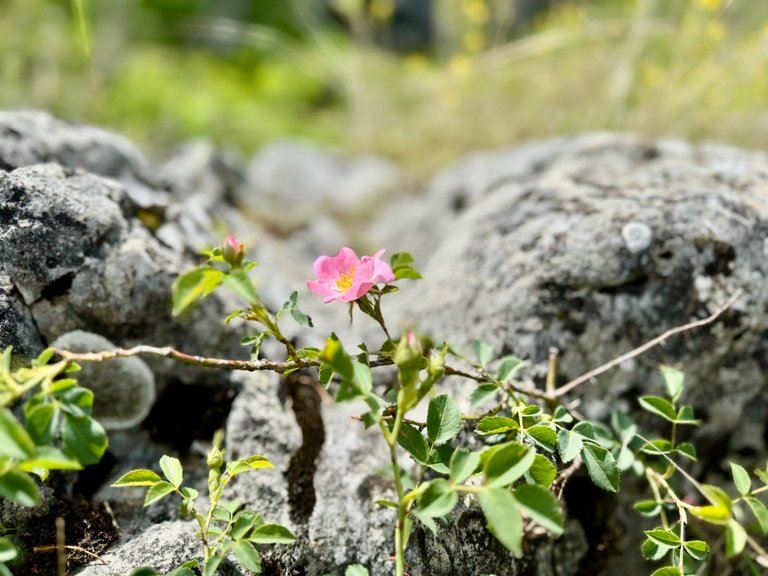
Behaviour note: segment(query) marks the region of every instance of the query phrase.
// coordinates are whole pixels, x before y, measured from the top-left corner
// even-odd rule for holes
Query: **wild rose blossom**
[[[316,259],[313,267],[317,280],[306,279],[307,285],[310,290],[323,297],[323,303],[329,303],[336,300],[344,302],[350,302],[360,298],[373,288],[376,284],[392,282],[395,278],[391,267],[385,262],[380,259],[385,250],[381,249],[372,256],[364,256],[359,259],[351,248],[343,247],[336,257],[322,256]]]

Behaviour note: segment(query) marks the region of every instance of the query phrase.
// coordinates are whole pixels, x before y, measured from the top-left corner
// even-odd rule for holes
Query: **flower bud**
[[[241,266],[245,256],[245,248],[243,243],[239,242],[235,236],[230,234],[223,241],[221,245],[221,252],[224,259],[231,267],[236,268]]]
[[[423,367],[424,361],[422,348],[420,343],[413,332],[410,331],[402,337],[397,347],[394,358],[395,363],[399,370],[404,371],[418,371]]]

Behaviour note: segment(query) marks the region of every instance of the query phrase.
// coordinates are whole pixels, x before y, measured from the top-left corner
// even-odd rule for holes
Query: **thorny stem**
[[[399,464],[397,452],[397,440],[403,419],[403,415],[399,403],[391,432],[383,419],[379,423],[383,436],[389,447],[390,455],[398,500],[398,517],[395,529],[395,554],[396,576],[404,576],[404,558],[407,539],[405,532],[405,525],[410,502],[406,500],[403,486],[401,469]]]

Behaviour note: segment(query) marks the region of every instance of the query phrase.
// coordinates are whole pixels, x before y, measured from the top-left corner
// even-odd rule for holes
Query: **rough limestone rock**
[[[82,169],[94,174],[122,181],[132,199],[139,205],[145,208],[165,207],[169,200],[168,195],[157,190],[154,184],[149,165],[138,150],[125,138],[95,127],[67,122],[52,116],[46,111],[0,111],[0,168],[8,171],[21,167],[52,162],[71,169]]]
[[[18,355],[22,358],[30,359],[40,353],[44,347],[30,312],[23,302],[21,295],[16,289],[9,276],[0,273],[0,343],[3,347],[13,345],[14,355]]]
[[[329,151],[308,143],[286,140],[266,146],[250,162],[247,172],[247,192],[240,199],[244,206],[268,219],[281,228],[290,230],[311,222],[319,212],[347,218],[358,216],[370,210],[397,186],[400,177],[396,168],[389,162],[373,156],[351,158]]]
[[[476,336],[492,342],[500,353],[513,353],[542,363],[551,347],[560,349],[559,380],[567,381],[637,346],[668,329],[709,315],[739,288],[746,292],[718,324],[673,339],[647,357],[652,361],[683,364],[690,385],[687,399],[702,409],[708,424],[701,432],[730,436],[735,449],[747,446],[764,454],[763,433],[753,434],[756,421],[764,433],[768,404],[762,399],[768,364],[764,334],[768,326],[768,155],[712,146],[694,147],[674,142],[648,143],[624,136],[594,135],[573,140],[566,155],[557,140],[548,168],[506,182],[501,175],[472,208],[453,222],[453,233],[443,241],[424,270],[425,280],[413,292],[422,328],[464,347]],[[582,408],[590,417],[603,418],[623,400],[631,402],[639,392],[660,392],[659,381],[643,363],[631,362],[579,390],[587,399]],[[745,418],[708,417],[743,411]]]

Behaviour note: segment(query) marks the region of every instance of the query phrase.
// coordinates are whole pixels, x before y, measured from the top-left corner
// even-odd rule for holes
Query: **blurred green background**
[[[524,139],[602,129],[728,142],[749,147],[764,148],[768,129],[768,1],[764,0],[391,0],[0,0],[0,109],[43,108],[65,118],[98,124],[128,135],[151,156],[160,156],[184,139],[204,137],[247,154],[279,136],[301,136],[354,152],[376,152],[395,159],[417,179],[469,151],[510,145]]]

